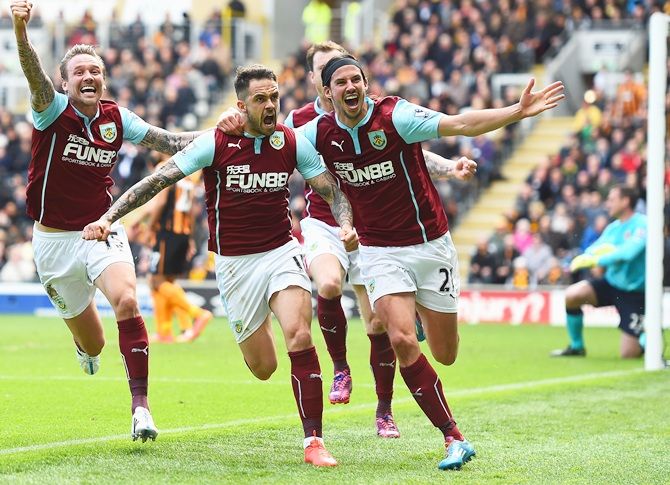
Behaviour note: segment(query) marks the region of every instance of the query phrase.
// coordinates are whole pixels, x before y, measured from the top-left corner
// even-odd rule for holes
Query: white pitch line
[[[583,374],[572,376],[552,378],[540,380],[457,390],[445,393],[448,398],[467,396],[471,395],[529,389],[560,384],[574,383],[597,379],[603,379],[621,377],[642,373],[645,369],[630,369],[632,370],[613,371]],[[252,418],[235,420],[222,423],[214,423],[197,426],[183,427],[159,430],[161,435],[197,432],[215,429],[222,429],[266,422],[274,422],[295,419],[296,415],[293,413],[288,415],[258,417]],[[5,455],[88,444],[128,439],[128,434],[60,441],[13,448],[0,449],[0,455]],[[370,408],[374,403],[361,403],[361,404],[339,407],[328,410],[328,414],[354,411]],[[408,396],[404,398],[394,399],[394,404],[401,404],[414,400]]]
[[[614,377],[642,371],[644,369],[631,369],[633,370],[613,371],[545,379],[546,380],[488,386],[484,388],[464,389],[457,391],[451,391],[448,395],[466,395],[483,392],[479,389],[486,389],[486,392],[497,392],[516,389],[523,389],[529,383],[533,388],[542,383],[549,385],[570,382],[575,379],[579,381],[587,379],[591,376],[595,378],[606,377]],[[173,377],[151,377],[149,382],[157,382],[177,384],[215,384],[238,385],[272,385],[285,386],[287,382],[278,378],[262,382],[256,379],[247,379],[233,380],[221,378],[197,378],[189,377],[185,378]],[[48,376],[44,375],[34,376],[0,375],[0,381],[72,381],[77,382],[81,381],[96,382],[127,382],[127,377],[105,377],[97,375],[92,378],[88,376]],[[357,388],[375,388],[373,383],[357,383]]]

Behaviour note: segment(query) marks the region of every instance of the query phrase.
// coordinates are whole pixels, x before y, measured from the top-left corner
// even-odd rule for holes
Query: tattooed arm
[[[140,145],[159,152],[173,155],[183,149],[205,131],[175,133],[151,125]]]
[[[349,226],[349,228],[353,227],[353,215],[351,205],[346,197],[338,186],[332,175],[328,172],[324,172],[316,176],[305,180],[330,206],[335,219],[341,227]]]
[[[432,152],[424,150],[423,153],[429,174],[433,177],[450,179],[453,178],[464,181],[468,181],[473,177],[477,170],[477,163],[465,157],[461,157],[457,160],[446,159]]]
[[[32,4],[30,1],[22,0],[13,0],[11,4],[11,8],[19,58],[21,67],[28,82],[31,94],[31,107],[37,112],[41,112],[48,108],[55,96],[55,89],[52,82],[43,69],[38,56],[27,35],[27,24],[30,19]]]
[[[158,192],[184,178],[185,174],[181,171],[173,160],[169,159],[166,163],[152,174],[146,177],[127,190],[110,208],[98,221],[89,224],[83,229],[82,238],[89,240],[106,240],[110,233],[110,228],[113,223],[136,208],[141,206],[154,197]]]
[[[330,205],[334,218],[340,226],[340,238],[343,242],[347,251],[351,251],[357,248],[358,242],[358,237],[353,226],[353,214],[351,206],[348,200],[339,187],[332,175],[328,171],[308,179],[305,181]]]

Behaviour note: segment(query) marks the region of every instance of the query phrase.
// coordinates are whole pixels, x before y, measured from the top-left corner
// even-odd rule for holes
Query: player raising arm
[[[99,220],[86,226],[83,233],[86,239],[107,239],[114,221],[143,204],[160,191],[199,169],[203,169],[209,227],[209,249],[215,252],[217,282],[230,325],[250,371],[259,379],[268,379],[277,368],[277,356],[270,324],[270,311],[275,314],[282,329],[291,364],[291,381],[304,432],[305,461],[318,466],[334,466],[337,462],[324,448],[322,437],[323,390],[319,362],[311,337],[311,284],[304,267],[300,245],[290,235],[291,227],[288,204],[288,178],[296,167],[311,186],[330,204],[333,215],[340,227],[340,238],[346,246],[354,247],[357,242],[351,206],[309,142],[290,128],[276,123],[279,106],[279,93],[276,75],[264,66],[256,65],[238,69],[235,84],[239,109],[247,114],[243,136],[230,136],[217,129],[198,137],[193,144],[167,161],[165,165],[124,193]]]
[[[354,210],[361,243],[359,247],[361,271],[370,301],[384,324],[399,362],[401,374],[416,401],[430,420],[444,435],[447,455],[438,465],[440,469],[458,469],[474,455],[475,451],[459,430],[445,399],[440,379],[420,349],[415,332],[415,310],[420,314],[430,351],[438,362],[449,365],[456,361],[458,346],[457,312],[460,283],[457,257],[440,197],[430,178],[420,143],[437,137],[458,135],[475,136],[555,107],[563,97],[561,82],[555,83],[538,92],[532,92],[532,79],[516,104],[502,109],[474,110],[451,116],[430,110],[397,97],[384,97],[373,100],[367,96],[367,79],[358,61],[351,57],[342,56],[329,59],[321,73],[325,94],[333,103],[334,113],[324,114],[304,126],[304,133],[322,156],[328,168],[338,179]]]
[[[77,357],[84,372],[94,374],[99,369],[99,355],[105,343],[102,323],[93,299],[96,287],[102,291],[114,310],[119,331],[119,344],[132,396],[132,439],[155,439],[157,431],[150,413],[147,396],[149,352],[147,334],[136,300],[134,264],[123,227],[119,225],[113,229],[113,236],[105,243],[81,241],[81,230],[85,224],[101,216],[111,204],[111,198],[108,189],[114,184],[110,176],[123,140],[173,154],[193,140],[197,133],[174,134],[147,124],[133,113],[111,101],[101,99],[105,86],[105,65],[91,45],[76,45],[69,49],[60,63],[63,94],[56,92],[28,38],[27,25],[31,18],[32,1],[12,0],[11,7],[19,60],[30,89],[34,123],[31,160],[28,173],[27,196],[27,213],[35,222],[33,236],[34,258],[40,280],[54,306],[69,327],[74,339]]]

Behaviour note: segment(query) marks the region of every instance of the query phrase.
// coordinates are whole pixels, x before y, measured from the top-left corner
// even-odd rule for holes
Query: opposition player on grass
[[[162,152],[175,153],[195,138],[195,133],[173,134],[147,124],[133,113],[111,101],[101,99],[105,86],[105,66],[92,46],[77,45],[68,50],[60,64],[63,94],[56,92],[28,38],[27,28],[33,3],[23,0],[12,0],[11,8],[20,64],[29,84],[34,125],[27,189],[27,213],[35,222],[33,238],[34,258],[39,277],[53,305],[65,321],[73,336],[80,365],[86,374],[94,374],[99,369],[99,355],[105,343],[102,323],[94,301],[95,289],[99,288],[113,307],[119,331],[119,345],[132,396],[132,439],[155,439],[157,431],[150,413],[147,396],[148,378],[148,342],[146,329],[136,300],[134,264],[123,227],[115,226],[111,237],[105,242],[81,241],[81,230],[85,224],[101,216],[112,203],[108,190],[113,184],[110,174],[124,139]]]
[[[443,393],[440,379],[420,349],[415,332],[415,311],[420,314],[430,351],[439,362],[449,365],[455,361],[458,347],[457,312],[460,283],[457,257],[442,204],[429,175],[420,142],[442,136],[476,136],[555,107],[563,97],[561,82],[555,83],[538,92],[532,92],[533,80],[527,85],[518,103],[502,109],[474,110],[452,117],[408,102],[398,97],[385,97],[373,100],[366,96],[367,82],[360,64],[351,57],[336,57],[327,62],[321,73],[325,94],[333,104],[335,112],[325,114],[303,126],[305,134],[322,156],[328,168],[339,180],[342,189],[351,201],[360,238],[361,273],[374,308],[386,328],[399,362],[401,375],[419,405],[434,425],[442,431],[447,449],[445,459],[438,464],[441,469],[459,468],[475,454],[474,448],[466,441],[456,425]]]
[[[597,307],[614,305],[620,316],[619,328],[622,332],[620,342],[620,354],[622,358],[634,358],[642,355],[644,346],[645,282],[645,270],[647,219],[646,215],[635,212],[638,196],[634,189],[623,185],[616,185],[610,189],[606,202],[609,216],[614,219],[605,229],[598,239],[587,248],[583,254],[574,258],[571,264],[572,271],[597,267],[604,268],[604,277],[592,277],[569,286],[565,291],[566,309],[566,324],[570,342],[566,348],[553,351],[550,356],[559,357],[581,357],[586,355],[583,336],[583,317],[582,304]]]
[[[150,277],[149,282],[152,292],[156,325],[156,335],[151,337],[156,341],[165,343],[175,342],[190,342],[199,336],[213,317],[211,312],[191,304],[176,279],[188,272],[188,264],[195,252],[192,232],[194,219],[193,208],[195,189],[194,175],[179,181],[168,189],[157,194],[147,206],[145,216],[149,218],[148,224],[153,234],[154,243],[149,266]],[[179,318],[181,333],[174,340],[172,332],[172,316],[175,312]]]
[[[391,438],[400,437],[392,412],[393,383],[395,375],[396,357],[383,324],[371,307],[360,272],[358,250],[347,252],[338,237],[338,228],[327,203],[311,188],[307,187],[305,195],[307,203],[304,217],[301,222],[306,262],[317,289],[317,317],[334,366],[334,377],[329,396],[330,404],[349,403],[352,386],[352,378],[346,355],[347,320],[341,305],[342,288],[345,278],[351,284],[358,299],[360,310],[371,345],[370,360],[378,400],[376,412],[377,436]],[[319,95],[314,101],[288,114],[285,124],[297,128],[319,116],[334,110],[331,101],[324,95],[321,74],[322,69],[331,58],[348,53],[343,47],[331,40],[310,46],[306,58],[309,69],[309,78]],[[466,158],[454,162],[424,151],[431,175],[443,177],[453,177],[465,180],[470,179],[476,168],[476,164]],[[223,113],[218,126],[228,133],[238,132],[244,120],[235,109]]]
[[[229,322],[248,367],[257,378],[267,380],[277,368],[277,360],[269,312],[275,313],[282,329],[291,363],[291,381],[304,432],[305,461],[318,466],[335,466],[336,462],[323,445],[322,434],[323,393],[320,366],[311,337],[311,284],[303,265],[303,256],[299,244],[290,235],[291,224],[288,203],[288,178],[296,167],[306,180],[330,205],[341,230],[341,239],[347,247],[355,247],[358,238],[352,226],[353,215],[349,203],[321,162],[317,152],[303,136],[276,122],[279,108],[279,94],[276,75],[264,66],[256,65],[238,69],[235,84],[239,109],[247,115],[242,136],[225,135],[221,130],[211,131],[197,138],[194,143],[168,161],[163,167],[128,190],[97,222],[89,224],[83,231],[86,239],[107,239],[112,223],[168,186],[199,169],[204,172],[210,237],[209,249],[215,252],[217,281]]]

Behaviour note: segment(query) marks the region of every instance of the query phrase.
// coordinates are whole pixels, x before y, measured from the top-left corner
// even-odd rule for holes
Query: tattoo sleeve
[[[430,175],[436,177],[441,177],[450,178],[454,177],[454,173],[455,165],[452,160],[446,159],[432,152],[423,150],[423,154],[425,159],[427,168]]]
[[[176,133],[170,132],[161,128],[151,126],[147,132],[140,145],[148,148],[154,150],[171,155],[175,154],[184,148],[205,131]]]
[[[323,173],[307,180],[310,185],[330,206],[335,219],[341,227],[345,225],[353,226],[353,214],[351,206],[348,200],[337,184],[332,175],[328,172]]]
[[[103,217],[111,223],[116,221],[133,210],[143,205],[155,196],[158,192],[184,178],[185,174],[179,169],[174,161],[170,159],[154,173],[146,177],[127,190],[110,208]]]
[[[37,112],[42,112],[50,105],[55,96],[55,89],[51,80],[47,75],[41,66],[39,58],[32,44],[26,39],[17,40],[18,53],[21,67],[28,82],[31,94],[31,107]]]

